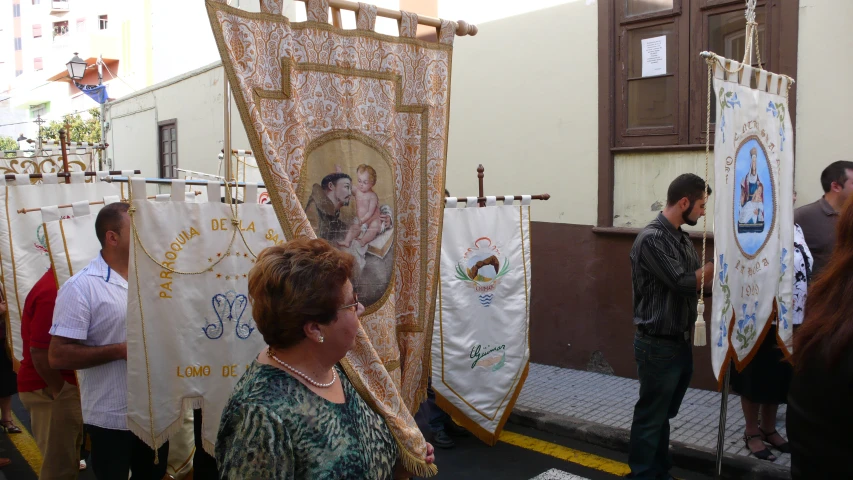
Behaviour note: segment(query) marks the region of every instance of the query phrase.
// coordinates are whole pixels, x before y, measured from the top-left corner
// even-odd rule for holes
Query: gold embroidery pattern
[[[409,38],[416,38],[418,23],[418,16],[416,13],[401,11],[402,17],[398,22],[400,37]]]
[[[308,3],[309,22],[292,23],[284,17],[265,13],[249,13],[208,0],[207,6],[214,34],[239,110],[275,211],[288,238],[315,235],[296,195],[309,147],[318,139],[331,133],[346,132],[370,138],[393,158],[395,181],[395,249],[393,286],[377,311],[364,316],[355,347],[341,363],[357,390],[385,418],[403,450],[402,458],[411,471],[425,476],[437,470],[423,462],[425,443],[411,415],[425,395],[430,340],[427,336],[434,312],[447,142],[452,42],[426,42],[418,39],[387,36],[364,30],[341,30],[324,23],[328,18],[328,2],[317,0]],[[407,15],[400,25],[409,37],[416,35],[416,16]]]
[[[262,12],[271,14],[280,15],[283,13],[283,0],[260,0],[260,7]]]
[[[377,13],[377,7],[376,5],[359,2],[359,8],[356,14],[356,29],[361,30],[374,31]]]
[[[329,7],[328,0],[307,0],[306,5],[307,20],[324,23],[328,23]]]

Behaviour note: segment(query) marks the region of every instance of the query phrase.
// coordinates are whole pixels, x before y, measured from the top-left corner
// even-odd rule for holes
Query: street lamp
[[[87,65],[85,61],[79,57],[76,51],[73,58],[70,61],[66,63],[68,73],[71,78],[75,81],[83,79]],[[96,63],[98,70],[98,86],[103,85],[103,60],[100,54]],[[101,142],[104,143],[104,104],[99,101],[100,105]]]
[[[74,57],[66,64],[68,73],[71,78],[75,80],[80,80],[84,77],[85,71],[87,67],[86,62],[78,56],[77,52],[75,52]]]

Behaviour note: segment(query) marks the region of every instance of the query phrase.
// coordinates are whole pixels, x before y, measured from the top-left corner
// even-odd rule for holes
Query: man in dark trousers
[[[634,352],[640,384],[640,398],[635,406],[630,441],[629,463],[631,470],[629,478],[663,480],[671,479],[669,472],[672,466],[669,450],[670,422],[677,414],[693,374],[693,363],[690,333],[697,316],[698,292],[704,280],[706,290],[710,290],[710,281],[713,277],[713,264],[709,262],[703,267],[688,234],[680,228],[684,223],[693,227],[705,213],[706,202],[712,192],[703,179],[693,174],[683,174],[676,178],[668,187],[666,208],[637,236],[630,254],[632,270],[634,324],[637,328],[634,340]]]

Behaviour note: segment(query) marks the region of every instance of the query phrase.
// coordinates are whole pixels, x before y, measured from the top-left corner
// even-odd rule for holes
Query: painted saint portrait
[[[750,168],[748,173],[744,177],[740,185],[740,202],[741,210],[737,225],[738,233],[749,232],[759,232],[763,231],[765,227],[764,220],[764,185],[758,175],[757,156],[757,150],[754,146],[750,151]]]
[[[771,167],[764,148],[757,138],[753,137],[748,139],[740,145],[736,156],[733,215],[735,235],[738,244],[743,253],[748,256],[755,256],[763,247],[772,230],[775,206]]]
[[[312,145],[301,173],[298,194],[309,221],[317,236],[330,242],[334,246],[355,256],[354,286],[361,302],[369,312],[378,309],[388,290],[393,275],[394,255],[394,176],[390,161],[379,148],[367,139],[362,139],[354,135],[341,136],[333,135],[325,139],[321,138]]]

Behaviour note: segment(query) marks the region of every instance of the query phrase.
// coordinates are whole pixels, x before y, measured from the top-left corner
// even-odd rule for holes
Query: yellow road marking
[[[615,475],[622,476],[630,473],[630,468],[627,464],[615,461],[604,457],[580,451],[534,438],[504,430],[501,434],[500,441],[516,446],[551,456],[569,462]]]
[[[12,412],[12,420],[22,431],[23,433],[7,435],[21,455],[27,462],[36,474],[40,473],[43,459],[42,455],[34,439],[18,418]]]

